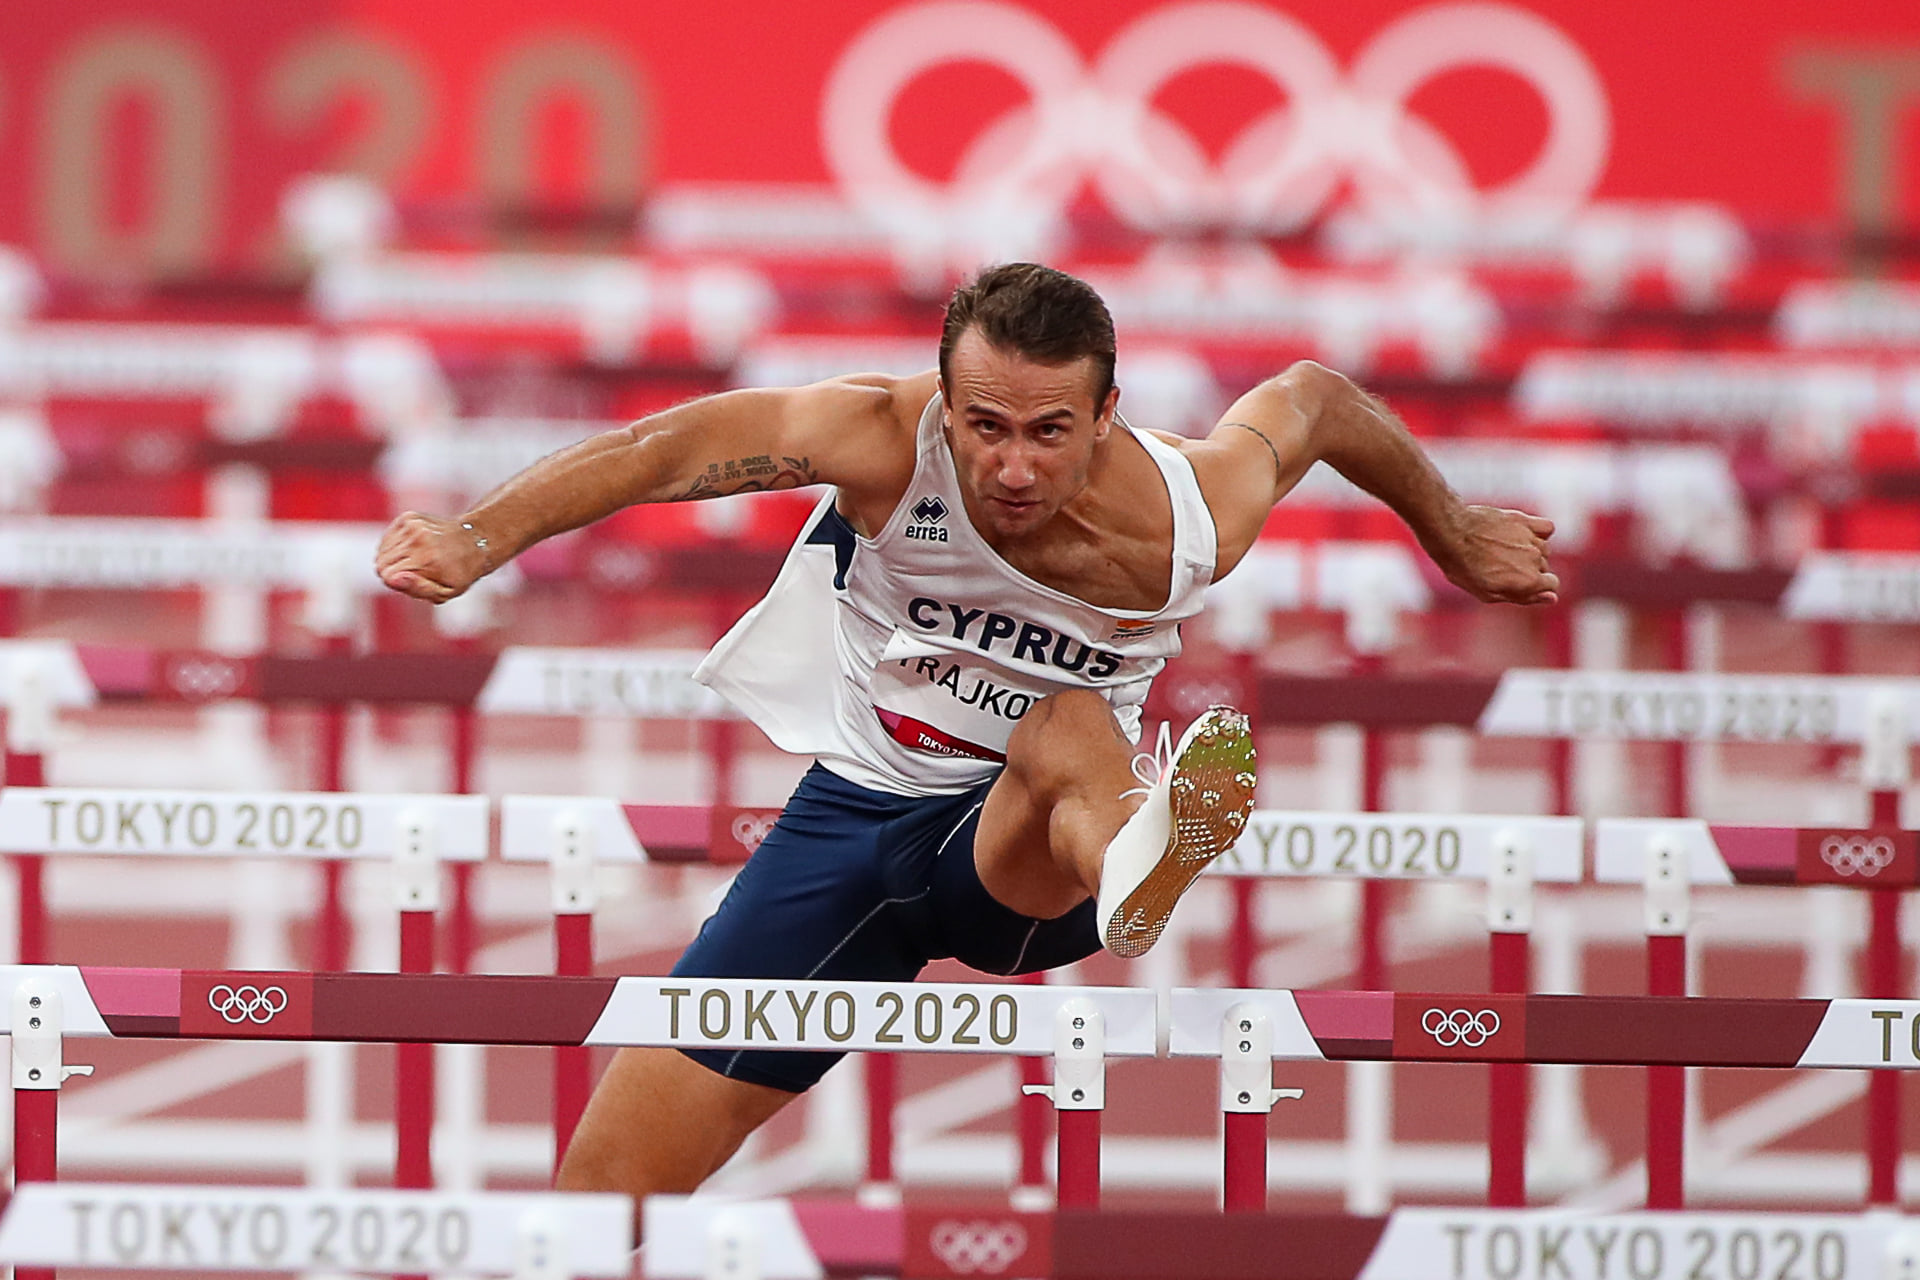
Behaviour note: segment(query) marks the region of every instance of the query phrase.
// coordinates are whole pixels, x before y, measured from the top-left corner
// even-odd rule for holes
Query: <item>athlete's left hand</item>
[[[1462,509],[1449,547],[1427,549],[1450,582],[1483,601],[1529,605],[1557,603],[1559,579],[1549,568],[1547,541],[1555,530],[1551,520],[1521,511],[1469,504]]]

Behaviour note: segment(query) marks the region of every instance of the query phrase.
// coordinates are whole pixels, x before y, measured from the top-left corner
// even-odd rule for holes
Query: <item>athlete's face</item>
[[[948,359],[950,382],[942,387],[953,455],[977,525],[990,541],[1021,536],[1039,529],[1086,484],[1097,446],[1111,431],[1119,391],[1110,390],[1100,405],[1094,399],[1096,368],[1089,357],[1058,365],[1042,364],[994,346],[972,329],[959,337]]]

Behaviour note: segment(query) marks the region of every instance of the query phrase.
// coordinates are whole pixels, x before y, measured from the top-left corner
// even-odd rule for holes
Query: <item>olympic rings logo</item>
[[[1212,705],[1233,704],[1239,701],[1244,691],[1235,684],[1223,681],[1197,680],[1175,684],[1170,691],[1169,700],[1174,710],[1183,717],[1192,718]]]
[[[288,1007],[289,997],[286,991],[277,985],[261,988],[249,984],[236,987],[222,984],[212,988],[208,994],[208,1005],[227,1022],[236,1025],[246,1022],[264,1026]]]
[[[1475,1012],[1462,1009],[1447,1011],[1437,1007],[1428,1009],[1423,1016],[1421,1026],[1442,1047],[1455,1047],[1478,1048],[1500,1031],[1501,1020],[1495,1011],[1485,1009]]]
[[[1571,209],[1584,202],[1599,180],[1611,143],[1606,91],[1589,57],[1559,27],[1516,6],[1485,2],[1436,5],[1407,14],[1380,31],[1344,72],[1316,33],[1280,10],[1239,0],[1178,3],[1150,11],[1120,31],[1089,66],[1066,36],[1043,18],[1007,0],[928,0],[879,18],[851,43],[830,75],[821,112],[825,157],[849,198],[895,236],[919,245],[947,243],[974,233],[1045,241],[1088,181],[1118,218],[1142,231],[1220,224],[1273,233],[1297,229],[1350,183],[1364,211],[1389,215]],[[1517,176],[1488,190],[1476,189],[1468,164],[1445,134],[1410,111],[1420,88],[1450,71],[1488,65],[1523,80],[1543,101],[1548,129],[1538,152]],[[960,156],[951,182],[930,181],[902,161],[890,131],[896,105],[909,85],[931,69],[955,62],[988,64],[1020,81],[1029,99],[981,130]],[[1185,72],[1224,64],[1249,68],[1275,85],[1284,103],[1247,124],[1215,162],[1185,127],[1153,104],[1158,91]]]
[[[943,1220],[933,1229],[929,1241],[933,1254],[956,1275],[1000,1275],[1026,1254],[1029,1238],[1020,1223],[1014,1221],[992,1222]]]
[[[777,822],[779,815],[756,815],[749,813],[740,813],[733,818],[730,829],[732,838],[749,853],[756,851]]]
[[[164,672],[167,686],[183,698],[193,701],[207,701],[231,697],[239,691],[243,682],[242,668],[238,662],[213,656],[175,658]]]
[[[1885,836],[1868,837],[1854,836],[1850,837],[1828,836],[1821,842],[1820,855],[1822,861],[1843,877],[1857,875],[1863,878],[1872,878],[1892,863],[1895,853],[1893,842]]]

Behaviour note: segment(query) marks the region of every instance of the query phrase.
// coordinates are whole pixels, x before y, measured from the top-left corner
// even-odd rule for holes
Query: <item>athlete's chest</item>
[[[1109,531],[1098,537],[1075,536],[992,549],[1009,567],[1023,577],[1098,608],[1152,613],[1166,605],[1170,597],[1172,574],[1172,535],[1157,537],[1138,531]]]

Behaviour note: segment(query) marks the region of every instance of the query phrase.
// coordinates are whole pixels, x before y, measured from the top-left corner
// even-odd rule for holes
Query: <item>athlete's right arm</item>
[[[393,590],[435,603],[451,599],[525,549],[552,535],[582,527],[632,504],[690,500],[826,483],[855,496],[905,488],[913,463],[913,422],[933,387],[931,375],[905,380],[866,374],[797,388],[730,391],[690,402],[555,452],[504,483],[462,514],[442,518],[406,511],[386,529],[375,557],[376,573]]]

